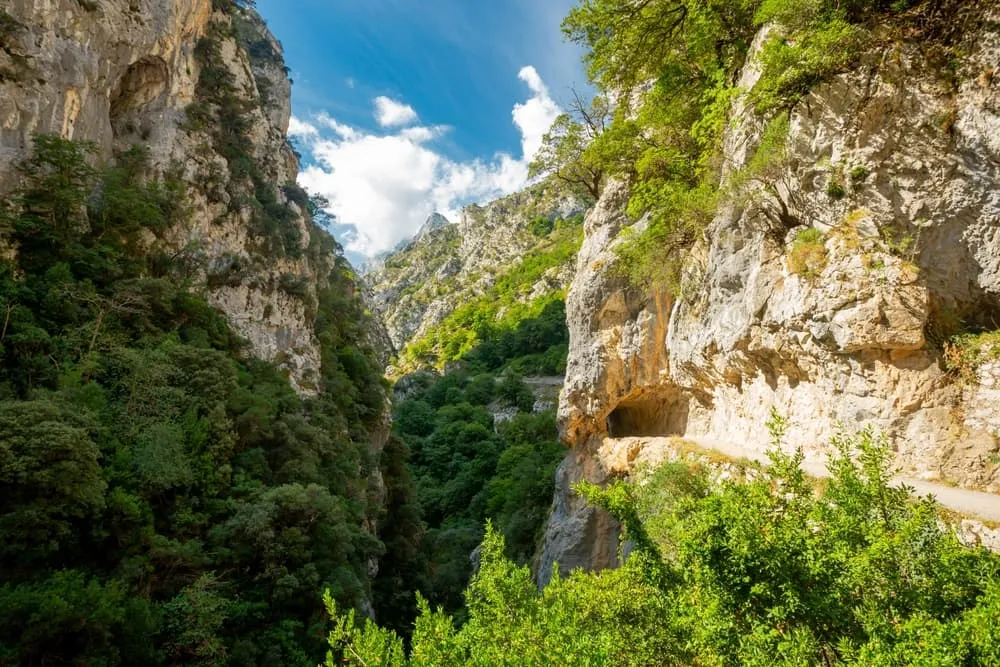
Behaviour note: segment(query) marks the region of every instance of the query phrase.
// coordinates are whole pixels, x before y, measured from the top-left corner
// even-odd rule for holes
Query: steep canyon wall
[[[983,364],[971,381],[959,381],[943,362],[943,342],[956,321],[973,330],[996,329],[1000,323],[1000,82],[995,74],[1000,58],[1000,12],[983,4],[966,24],[959,62],[945,72],[926,44],[897,40],[866,53],[857,68],[817,87],[789,114],[786,144],[764,173],[748,174],[748,166],[770,122],[738,99],[725,139],[721,205],[704,238],[688,254],[679,293],[636,289],[614,269],[625,229],[641,230],[647,220],[632,221],[623,213],[629,190],[625,183],[611,183],[585,222],[586,235],[567,303],[571,340],[567,377],[559,408],[562,437],[571,450],[558,472],[556,495],[539,568],[543,581],[556,560],[565,569],[607,567],[616,562],[617,530],[609,516],[585,506],[569,487],[579,479],[601,482],[629,471],[601,457],[605,440],[642,436],[672,436],[735,443],[751,451],[764,451],[770,442],[766,424],[772,409],[788,420],[786,447],[802,446],[809,460],[822,461],[829,438],[842,428],[852,431],[868,425],[887,435],[902,471],[912,477],[993,492],[1000,491],[996,364]],[[819,230],[824,260],[813,272],[796,271],[789,254],[804,229]],[[750,90],[760,73],[752,57],[742,73],[741,89]]]

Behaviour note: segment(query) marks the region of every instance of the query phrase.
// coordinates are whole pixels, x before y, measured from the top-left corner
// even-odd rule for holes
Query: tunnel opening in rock
[[[169,70],[163,59],[155,56],[147,56],[131,64],[120,81],[111,99],[110,118],[114,134],[117,138],[135,136],[145,140],[154,125],[152,115],[166,107],[166,95],[169,85]]]
[[[666,394],[650,394],[623,401],[611,412],[607,419],[607,427],[608,435],[613,438],[634,437],[662,437],[681,436],[686,432],[689,413],[690,397],[672,393]]]

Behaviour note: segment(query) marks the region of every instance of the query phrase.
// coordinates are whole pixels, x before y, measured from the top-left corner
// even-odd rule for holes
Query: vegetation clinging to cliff
[[[574,259],[582,241],[582,215],[568,220],[559,219],[552,222],[552,228],[533,251],[502,273],[484,294],[457,308],[422,336],[410,343],[400,356],[399,365],[403,370],[413,370],[422,366],[443,367],[446,363],[465,358],[472,350],[490,371],[497,368],[495,358],[499,354],[508,362],[518,359],[518,372],[540,374],[561,374],[565,367],[565,337],[558,339],[549,334],[557,330],[565,332],[564,317],[552,310],[562,303],[563,294],[550,290],[538,295],[531,295],[532,287],[550,271],[562,268]],[[519,324],[533,320],[545,331],[536,333],[518,332]]]
[[[227,198],[230,212],[237,213],[244,209],[250,209],[253,225],[252,232],[259,240],[261,252],[279,256],[300,257],[303,249],[300,231],[295,224],[296,214],[280,197],[277,184],[269,181],[264,168],[254,152],[254,146],[250,135],[252,118],[249,114],[253,102],[238,91],[236,77],[222,57],[223,40],[239,38],[232,22],[218,21],[211,24],[209,31],[196,45],[195,54],[201,68],[196,91],[198,97],[187,109],[186,130],[207,133],[216,152],[227,161],[229,175],[224,193],[220,182],[225,179],[216,174],[202,185],[210,201]],[[261,104],[267,104],[266,90],[261,92]]]
[[[185,222],[184,189],[178,180],[146,180],[142,151],[131,151],[106,171],[93,167],[91,146],[38,135],[32,157],[22,167],[23,185],[3,206],[0,240],[17,248],[17,257],[0,268],[0,561],[0,664],[261,664],[314,665],[320,654],[321,591],[329,587],[341,604],[353,606],[369,595],[368,563],[383,547],[361,524],[375,513],[367,479],[375,466],[368,437],[385,407],[378,364],[364,341],[363,310],[331,237],[314,228],[315,264],[330,268],[319,291],[315,330],[323,355],[317,397],[300,399],[275,365],[245,358],[242,341],[197,290],[198,252],[169,252],[164,232]]]
[[[623,179],[632,186],[628,212],[634,220],[649,215],[648,224],[619,247],[619,270],[638,286],[659,283],[677,292],[684,253],[701,234],[716,211],[722,162],[721,141],[735,97],[746,92],[759,113],[771,114],[794,107],[814,85],[853,65],[874,28],[889,17],[916,31],[932,33],[927,24],[940,24],[957,3],[872,0],[746,0],[718,2],[687,0],[644,0],[636,3],[617,0],[582,0],[562,23],[565,34],[588,50],[585,58],[591,78],[603,95],[617,100],[614,119],[579,154],[577,167]],[[741,91],[736,81],[755,36],[764,25],[774,25],[759,53],[763,73],[752,91]],[[552,132],[546,139],[545,154],[565,155],[578,147],[566,144],[583,130]]]

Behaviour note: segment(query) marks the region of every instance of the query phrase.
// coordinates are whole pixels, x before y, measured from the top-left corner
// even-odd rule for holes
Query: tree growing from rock
[[[588,105],[574,90],[574,98],[569,112],[561,114],[544,136],[541,148],[529,167],[529,176],[552,176],[572,191],[586,195],[595,200],[599,197],[606,178],[605,167],[595,154],[587,148],[608,128],[613,116],[613,109],[607,97],[603,95],[595,96]]]

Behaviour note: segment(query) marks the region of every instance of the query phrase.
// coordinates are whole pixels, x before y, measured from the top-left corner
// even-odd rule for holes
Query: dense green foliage
[[[31,159],[22,166],[23,187],[3,204],[2,244],[17,251],[0,271],[0,664],[169,665],[311,665],[322,652],[317,632],[324,622],[320,593],[329,588],[342,605],[352,606],[368,595],[367,563],[384,549],[361,525],[376,512],[368,480],[376,465],[368,441],[385,403],[377,362],[363,342],[364,315],[343,259],[331,237],[314,228],[312,265],[330,269],[317,295],[315,332],[323,350],[317,397],[301,400],[277,367],[245,357],[242,342],[191,283],[199,265],[197,249],[171,253],[162,236],[186,217],[184,185],[175,180],[146,180],[143,153],[133,150],[106,171],[92,167],[91,146],[38,135]]]
[[[563,21],[564,34],[587,49],[586,61],[591,79],[599,87],[598,107],[606,96],[619,100],[613,120],[594,133],[588,116],[562,118],[546,138],[536,169],[571,175],[600,173],[621,179],[632,186],[628,212],[634,220],[649,215],[648,223],[620,246],[618,269],[638,287],[657,284],[678,293],[684,252],[697,240],[714,214],[720,194],[721,141],[735,96],[747,91],[758,111],[767,115],[792,109],[816,84],[854,65],[864,43],[872,43],[876,29],[889,18],[910,28],[910,34],[935,35],[930,23],[942,25],[954,3],[907,0],[644,0],[636,3],[619,0],[582,0]],[[776,26],[765,41],[759,57],[763,73],[752,91],[739,90],[737,80],[755,35],[767,23]]]
[[[406,397],[395,406],[395,433],[410,446],[409,464],[426,529],[422,542],[424,574],[417,571],[407,587],[409,614],[404,623],[389,626],[407,635],[416,611],[413,591],[418,591],[432,602],[454,612],[463,608],[462,594],[472,570],[470,555],[482,541],[484,521],[489,517],[507,540],[507,554],[519,563],[528,563],[534,555],[552,497],[555,468],[565,452],[557,437],[553,410],[533,414],[535,395],[514,372],[469,372],[468,367],[437,376],[425,372],[404,378]],[[508,411],[512,418],[497,424],[490,409]],[[565,324],[561,322],[561,334],[565,336]]]
[[[543,276],[573,260],[581,242],[582,216],[567,220],[549,215],[536,215],[528,227],[539,240],[535,249],[499,275],[487,293],[463,304],[421,338],[409,345],[398,365],[407,370],[446,365],[448,372],[418,370],[397,380],[393,433],[410,452],[406,465],[416,492],[422,524],[421,534],[411,533],[408,544],[419,542],[419,550],[409,552],[406,563],[391,556],[394,585],[375,605],[380,622],[407,637],[417,612],[415,592],[461,617],[464,613],[462,593],[473,569],[470,557],[482,541],[484,522],[490,518],[507,540],[508,555],[523,564],[533,558],[552,497],[555,468],[565,451],[558,441],[553,411],[533,414],[536,398],[521,376],[563,376],[569,344],[563,292],[533,293],[533,287]],[[501,413],[510,417],[507,422],[493,417]]]
[[[576,572],[538,592],[527,569],[505,559],[503,538],[494,530],[487,531],[479,570],[466,592],[469,619],[462,627],[421,600],[408,659],[399,639],[369,622],[357,628],[351,615],[339,616],[329,637],[332,649],[326,664],[396,665],[836,665],[1000,665],[1000,557],[982,548],[965,548],[940,520],[933,500],[913,498],[909,489],[890,486],[889,449],[869,432],[838,438],[829,466],[832,478],[818,491],[800,469],[801,457],[772,453],[772,465],[744,479],[713,482],[708,469],[668,463],[638,484],[616,483],[606,489],[581,487],[591,501],[611,511],[624,523],[632,550],[623,568],[592,574]]]

